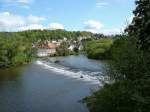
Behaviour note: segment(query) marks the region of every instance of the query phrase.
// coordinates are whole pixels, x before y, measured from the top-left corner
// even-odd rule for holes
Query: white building
[[[71,51],[73,51],[75,47],[74,45],[70,45],[70,47],[68,49]]]
[[[40,57],[44,57],[48,56],[52,54],[55,54],[56,53],[56,49],[38,49],[37,52],[37,56]]]
[[[66,41],[67,41],[67,38],[65,36],[63,40]]]
[[[83,50],[83,45],[80,45],[79,48],[79,50]]]

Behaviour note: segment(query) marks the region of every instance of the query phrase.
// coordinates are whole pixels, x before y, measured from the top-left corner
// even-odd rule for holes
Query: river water
[[[97,89],[101,85],[101,81],[97,80],[103,78],[102,73],[104,65],[104,62],[93,60],[88,59],[84,55],[75,56],[61,57],[53,58],[39,59],[25,66],[15,68],[7,69],[0,69],[0,112],[88,112],[86,105],[82,101],[83,98],[92,94],[92,91]]]

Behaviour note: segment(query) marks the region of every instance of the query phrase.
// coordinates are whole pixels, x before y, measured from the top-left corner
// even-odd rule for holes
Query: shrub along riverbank
[[[34,55],[35,50],[32,46],[31,42],[30,42],[25,38],[17,34],[12,33],[8,33],[4,32],[6,33],[0,33],[0,68],[2,68],[14,66],[20,65],[30,62]]]
[[[102,38],[98,40],[87,40],[83,42],[84,48],[85,53],[86,53],[88,58],[95,59],[100,59],[98,60],[107,59],[109,58],[109,50],[113,42],[113,39],[109,38]]]
[[[85,100],[91,112],[149,112],[150,110],[150,29],[149,31],[150,23],[150,17],[149,13],[150,7],[150,1],[148,0],[137,0],[136,3],[137,8],[134,12],[135,16],[132,23],[127,29],[128,36],[124,38],[124,36],[119,38],[114,41],[110,48],[111,63],[108,67],[108,70],[106,71],[110,78],[109,81],[111,81],[115,83],[104,84],[104,85],[99,91],[95,92],[92,96],[85,98]]]

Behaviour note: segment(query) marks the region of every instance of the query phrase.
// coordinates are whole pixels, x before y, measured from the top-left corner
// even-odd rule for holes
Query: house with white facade
[[[55,54],[56,53],[56,49],[38,49],[37,52],[37,56],[40,57],[44,57],[48,56],[52,54]]]
[[[39,45],[38,44],[37,56],[40,57],[44,57],[52,55],[56,53],[56,48],[58,47],[56,43],[52,43],[52,42],[47,41],[43,43]]]
[[[70,45],[68,49],[71,51],[73,51],[75,47],[75,45]]]

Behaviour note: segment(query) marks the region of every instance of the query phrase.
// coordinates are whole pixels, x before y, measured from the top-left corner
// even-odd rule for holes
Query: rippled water
[[[44,59],[40,59],[28,65],[27,66],[0,70],[0,112],[89,112],[85,105],[81,101],[84,97],[91,94],[91,89],[97,89],[100,84],[97,78],[101,76],[102,69],[104,65],[102,62],[88,59],[84,56],[80,55],[81,56],[75,56],[63,57]],[[56,59],[60,63],[55,63]],[[83,78],[80,77],[83,76]]]

